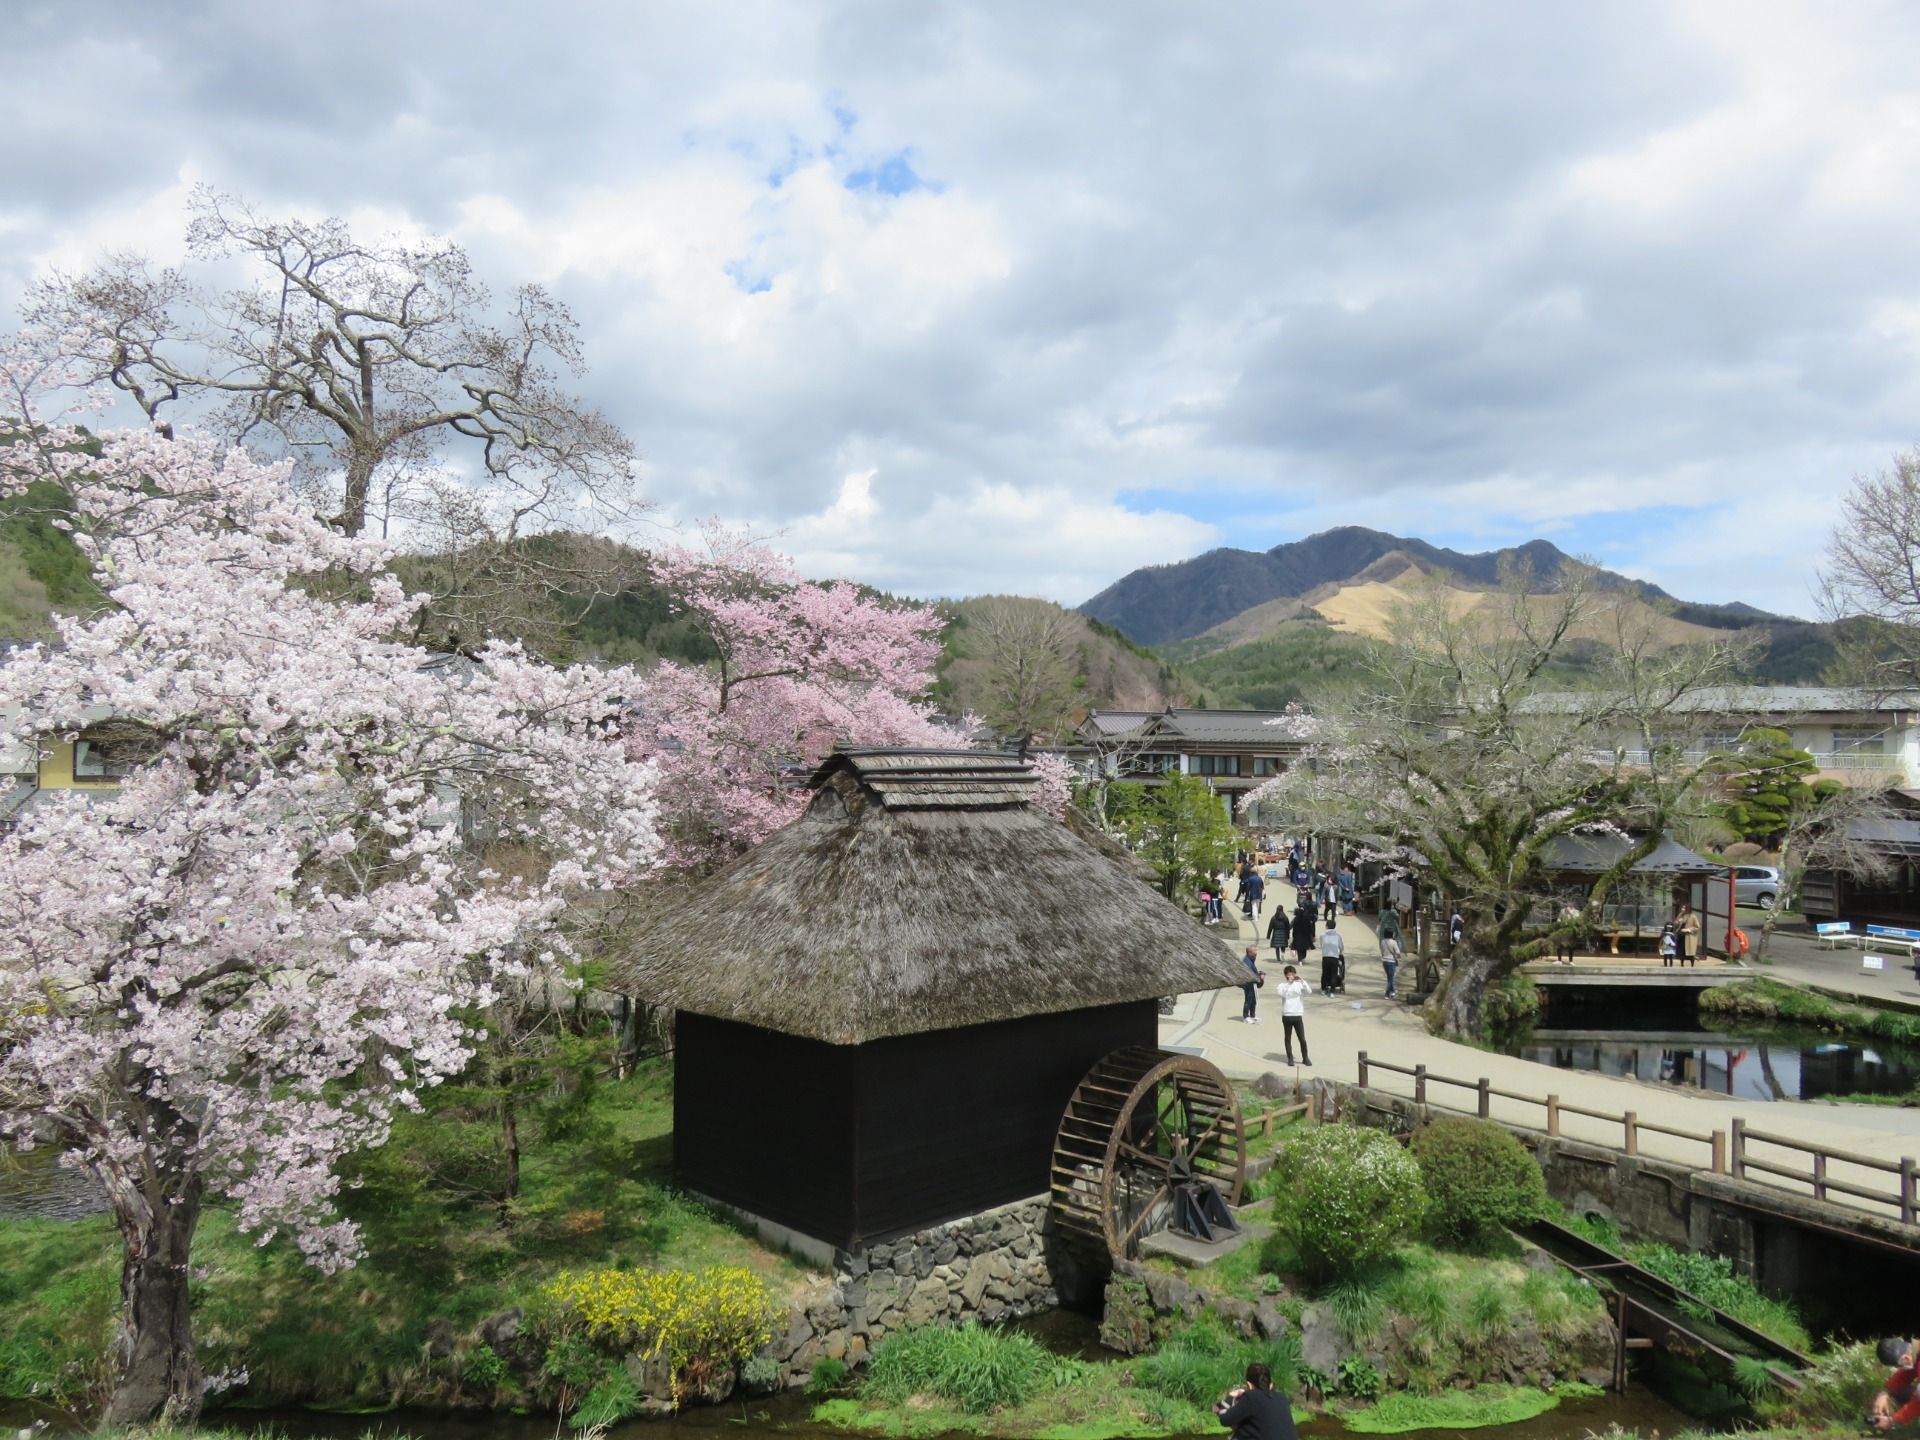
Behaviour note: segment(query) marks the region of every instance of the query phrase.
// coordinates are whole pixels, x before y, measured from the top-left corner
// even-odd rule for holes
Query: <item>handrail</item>
[[[1476,1091],[1478,1117],[1489,1118],[1492,1097],[1545,1107],[1545,1134],[1552,1139],[1561,1136],[1561,1117],[1571,1115],[1622,1126],[1622,1151],[1638,1156],[1640,1133],[1649,1132],[1707,1146],[1712,1173],[1748,1181],[1749,1173],[1789,1180],[1808,1187],[1817,1201],[1843,1195],[1897,1210],[1903,1224],[1920,1224],[1920,1167],[1911,1156],[1896,1161],[1818,1145],[1748,1128],[1743,1118],[1733,1117],[1729,1130],[1691,1131],[1639,1119],[1633,1110],[1617,1114],[1562,1102],[1557,1095],[1535,1096],[1493,1087],[1488,1079],[1467,1080],[1431,1073],[1424,1064],[1409,1067],[1374,1059],[1364,1050],[1358,1054],[1358,1082],[1367,1088],[1370,1070],[1381,1070],[1410,1077],[1414,1082],[1414,1103],[1448,1109],[1461,1108],[1429,1101],[1427,1091],[1432,1083]],[[1874,1189],[1828,1175],[1829,1162],[1851,1165],[1898,1177],[1898,1189]],[[1798,1169],[1753,1156],[1748,1148],[1755,1143],[1780,1147],[1810,1157],[1811,1169]],[[1750,1183],[1771,1184],[1768,1180],[1753,1178]]]

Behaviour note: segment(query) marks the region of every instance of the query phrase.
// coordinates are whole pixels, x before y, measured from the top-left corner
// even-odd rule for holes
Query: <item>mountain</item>
[[[1496,585],[1504,567],[1521,564],[1544,581],[1558,574],[1570,557],[1545,539],[1490,552],[1465,553],[1357,526],[1348,525],[1259,552],[1222,548],[1179,563],[1134,570],[1084,603],[1081,610],[1144,645],[1157,646],[1203,634],[1255,608],[1275,601],[1301,600],[1322,587],[1352,582],[1370,567],[1394,557],[1425,571],[1446,570],[1469,587]],[[1683,605],[1685,622],[1715,629],[1733,629],[1779,620],[1751,606]],[[1659,587],[1601,570],[1601,584],[1631,589],[1648,600],[1672,601]]]

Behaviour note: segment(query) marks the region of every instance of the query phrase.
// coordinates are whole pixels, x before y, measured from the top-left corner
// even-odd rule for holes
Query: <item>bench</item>
[[[1910,958],[1920,947],[1920,930],[1869,924],[1865,929],[1863,944],[1905,948]]]
[[[1816,924],[1815,931],[1816,939],[1827,943],[1830,949],[1837,948],[1838,943],[1845,941],[1849,943],[1857,941],[1864,944],[1866,938],[1853,932],[1849,923],[1837,921]]]

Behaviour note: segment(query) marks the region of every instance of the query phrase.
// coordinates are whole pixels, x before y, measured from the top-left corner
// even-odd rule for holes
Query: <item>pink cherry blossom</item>
[[[54,479],[73,497],[73,533],[110,602],[98,615],[59,621],[60,643],[17,651],[0,663],[0,719],[15,740],[42,749],[107,716],[139,762],[116,790],[44,792],[0,836],[0,1139],[50,1139],[102,1181],[126,1244],[123,1397],[140,1356],[160,1353],[168,1407],[189,1414],[199,1401],[190,1337],[143,1334],[135,1300],[142,1287],[174,1285],[202,1192],[224,1194],[239,1225],[264,1239],[283,1230],[323,1270],[353,1263],[359,1237],[335,1212],[336,1161],[383,1141],[395,1114],[466,1065],[474,1038],[459,1015],[567,949],[566,919],[582,898],[640,875],[659,858],[655,764],[630,748],[619,722],[641,681],[628,670],[555,669],[503,644],[470,661],[447,661],[394,641],[421,602],[392,578],[380,543],[338,534],[302,508],[279,467],[191,435],[111,434],[97,459],[59,426],[35,425],[0,453],[0,494]],[[18,349],[0,355],[0,404],[24,410],[35,374]]]

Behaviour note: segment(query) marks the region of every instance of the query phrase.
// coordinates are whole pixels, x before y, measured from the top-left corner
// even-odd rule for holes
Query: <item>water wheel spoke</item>
[[[1139,1211],[1120,1238],[1119,1249],[1124,1254],[1130,1252],[1139,1231],[1162,1203],[1171,1200],[1171,1186],[1160,1185],[1145,1207]]]

